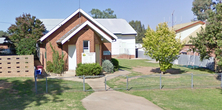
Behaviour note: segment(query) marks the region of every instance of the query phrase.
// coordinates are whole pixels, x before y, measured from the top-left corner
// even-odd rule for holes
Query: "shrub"
[[[76,75],[78,76],[87,75],[85,76],[89,75],[87,76],[99,75],[100,74],[102,70],[101,66],[97,63],[93,63],[83,64],[79,63],[77,66],[76,71]]]
[[[53,54],[52,53],[53,57],[52,55],[53,63],[52,61],[53,67],[52,65],[53,69],[52,67],[53,72],[52,70],[53,73],[61,74],[63,72],[65,63],[64,60],[63,61],[65,55],[64,54],[60,55],[58,51],[55,50],[51,44],[50,42],[50,46],[52,50]]]
[[[102,67],[103,71],[107,72],[108,73],[113,73],[114,67],[112,63],[110,63],[112,62],[108,60],[104,60],[102,63]]]
[[[53,72],[53,63],[51,61],[47,61],[46,66],[46,70],[49,72]]]
[[[111,58],[111,61],[114,67],[114,70],[117,71],[119,70],[119,61],[117,59],[113,58]]]

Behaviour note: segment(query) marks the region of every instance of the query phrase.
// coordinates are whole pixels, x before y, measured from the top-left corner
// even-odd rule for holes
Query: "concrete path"
[[[112,90],[113,89],[108,89],[108,91],[103,91],[105,90],[104,86],[105,86],[104,82],[104,78],[100,78],[96,79],[87,79],[86,82],[87,83],[90,85],[95,92],[88,96],[82,100],[83,106],[88,110],[162,110],[161,108],[144,98],[142,97],[132,95],[116,91]],[[126,75],[130,73],[129,71],[119,71],[112,74],[110,74],[106,75],[107,79],[108,80],[109,80],[118,76],[119,75]],[[108,85],[107,88],[109,88]]]
[[[106,85],[107,89],[107,91],[105,91],[105,85],[104,80],[105,82],[105,77],[107,81],[120,75],[122,75],[124,76],[130,73],[129,71],[119,71],[112,74],[108,74],[104,77],[93,79],[86,79],[85,82],[89,84],[95,92],[83,99],[82,102],[83,106],[88,110],[162,110],[162,109],[148,100],[142,97],[132,95],[121,92],[115,91],[109,88],[108,85]],[[50,76],[50,78],[58,78],[68,80],[77,81],[81,82],[84,80],[74,76],[76,75],[72,72],[71,72],[69,73],[64,74],[64,76]]]

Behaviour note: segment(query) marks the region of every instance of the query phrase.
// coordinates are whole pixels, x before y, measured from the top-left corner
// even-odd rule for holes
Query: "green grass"
[[[30,110],[54,109],[72,109],[83,110],[85,109],[80,101],[87,96],[93,92],[82,92],[82,83],[80,82],[69,81],[58,79],[48,79],[48,92],[46,95],[45,90],[45,79],[38,79],[38,94],[35,93],[34,83],[34,79],[32,78],[18,77],[14,78],[0,78],[0,87],[5,87],[5,89],[0,88],[0,104],[1,110],[11,110],[16,109],[21,110],[25,109]],[[87,89],[91,89],[89,85],[85,84]]]
[[[200,68],[192,69],[184,67],[178,65],[174,65],[173,68],[182,71],[180,74],[172,75],[166,74],[168,75],[162,75],[162,88],[160,91],[160,79],[159,74],[155,74],[152,76],[147,77],[142,74],[138,72],[135,72],[131,69],[134,67],[160,67],[155,63],[150,63],[145,60],[141,59],[139,60],[135,59],[131,60],[125,59],[118,59],[120,64],[120,69],[131,71],[131,73],[127,76],[129,77],[128,82],[128,87],[129,91],[126,90],[126,82],[127,78],[123,76],[117,77],[108,81],[107,82],[108,86],[119,91],[134,95],[143,97],[164,109],[169,110],[190,110],[188,109],[195,110],[218,110],[222,109],[221,102],[222,104],[222,90],[215,87],[220,87],[220,80],[217,79],[218,75],[214,74],[214,72],[206,69]],[[191,73],[193,73],[193,79],[194,89],[191,89]],[[140,76],[135,78],[134,76]]]
[[[142,59],[118,59],[120,67],[120,69],[125,70],[132,71],[132,68],[135,67],[154,67],[159,68],[159,64],[158,63],[154,63],[148,62],[150,60]],[[191,68],[181,66],[179,65],[173,65],[173,68],[172,69],[180,70],[180,73],[192,73],[196,74],[203,73],[215,73],[212,71],[207,69],[201,68],[189,69]]]
[[[158,67],[158,63],[151,63],[147,62],[150,60],[140,59],[118,59],[120,67],[120,69],[126,70],[130,70],[134,67],[147,67],[145,66],[152,67]]]
[[[221,104],[222,102],[222,94],[221,89],[179,89],[175,90],[150,90],[144,91],[146,90],[140,91],[123,91],[123,92],[134,95],[143,97],[147,99],[160,107],[166,110],[221,110],[222,108]]]

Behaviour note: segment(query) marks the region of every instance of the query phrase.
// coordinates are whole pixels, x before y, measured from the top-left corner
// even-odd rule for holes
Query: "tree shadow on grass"
[[[133,68],[131,68],[123,66],[119,66],[119,70],[123,70],[122,71],[126,69],[130,69],[129,70]]]
[[[66,90],[69,90],[70,88],[65,86],[61,86],[62,80],[49,80],[48,83],[51,87],[47,95],[45,92],[42,92],[46,90],[45,84],[45,80],[39,80],[38,83],[38,94],[35,93],[35,85],[34,87],[35,81],[34,82],[33,78],[23,78],[19,77],[22,79],[16,78],[8,78],[0,79],[0,102],[1,110],[24,109],[28,107],[39,106],[46,103],[51,102],[60,102],[64,101],[57,96],[62,95],[62,92]],[[36,104],[31,104],[31,103],[35,103]]]
[[[169,69],[165,71],[167,72],[164,72],[164,74],[168,73],[173,74],[181,74],[187,72],[184,70],[173,68]],[[151,72],[157,73],[161,73],[160,68],[154,68],[156,69],[152,69]]]
[[[190,69],[201,71],[211,73],[215,73],[215,72],[209,69],[204,67],[194,66],[190,65],[186,65],[182,66],[183,65],[176,65],[179,67],[184,67]]]

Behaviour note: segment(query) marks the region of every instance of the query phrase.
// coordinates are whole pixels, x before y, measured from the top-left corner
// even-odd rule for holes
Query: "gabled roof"
[[[130,25],[126,20],[122,19],[94,19],[110,31],[115,34],[122,34],[133,35],[137,35],[137,33]]]
[[[69,20],[77,14],[80,13],[82,14],[92,22],[104,31],[109,35],[115,39],[117,39],[117,36],[112,33],[96,21],[90,16],[81,9],[79,9],[76,11],[67,18],[65,19],[61,22],[55,27],[52,29],[46,34],[42,37],[41,36],[40,41],[43,41],[54,32]]]
[[[64,19],[40,19],[43,23],[47,31],[48,31],[52,30],[55,26],[59,25]]]
[[[182,31],[183,30],[194,26],[200,24],[204,25],[205,23],[201,21],[194,21],[196,22],[192,22],[180,24],[174,25],[173,28],[176,32]],[[172,29],[172,28],[171,27],[171,29]]]
[[[82,24],[78,25],[72,29],[66,34],[57,41],[57,43],[59,43],[63,44],[68,41],[71,37],[78,33],[81,29],[88,25],[90,27],[104,38],[108,41],[111,42],[112,42],[112,39],[104,33],[98,28],[93,24],[91,22],[87,21]]]

